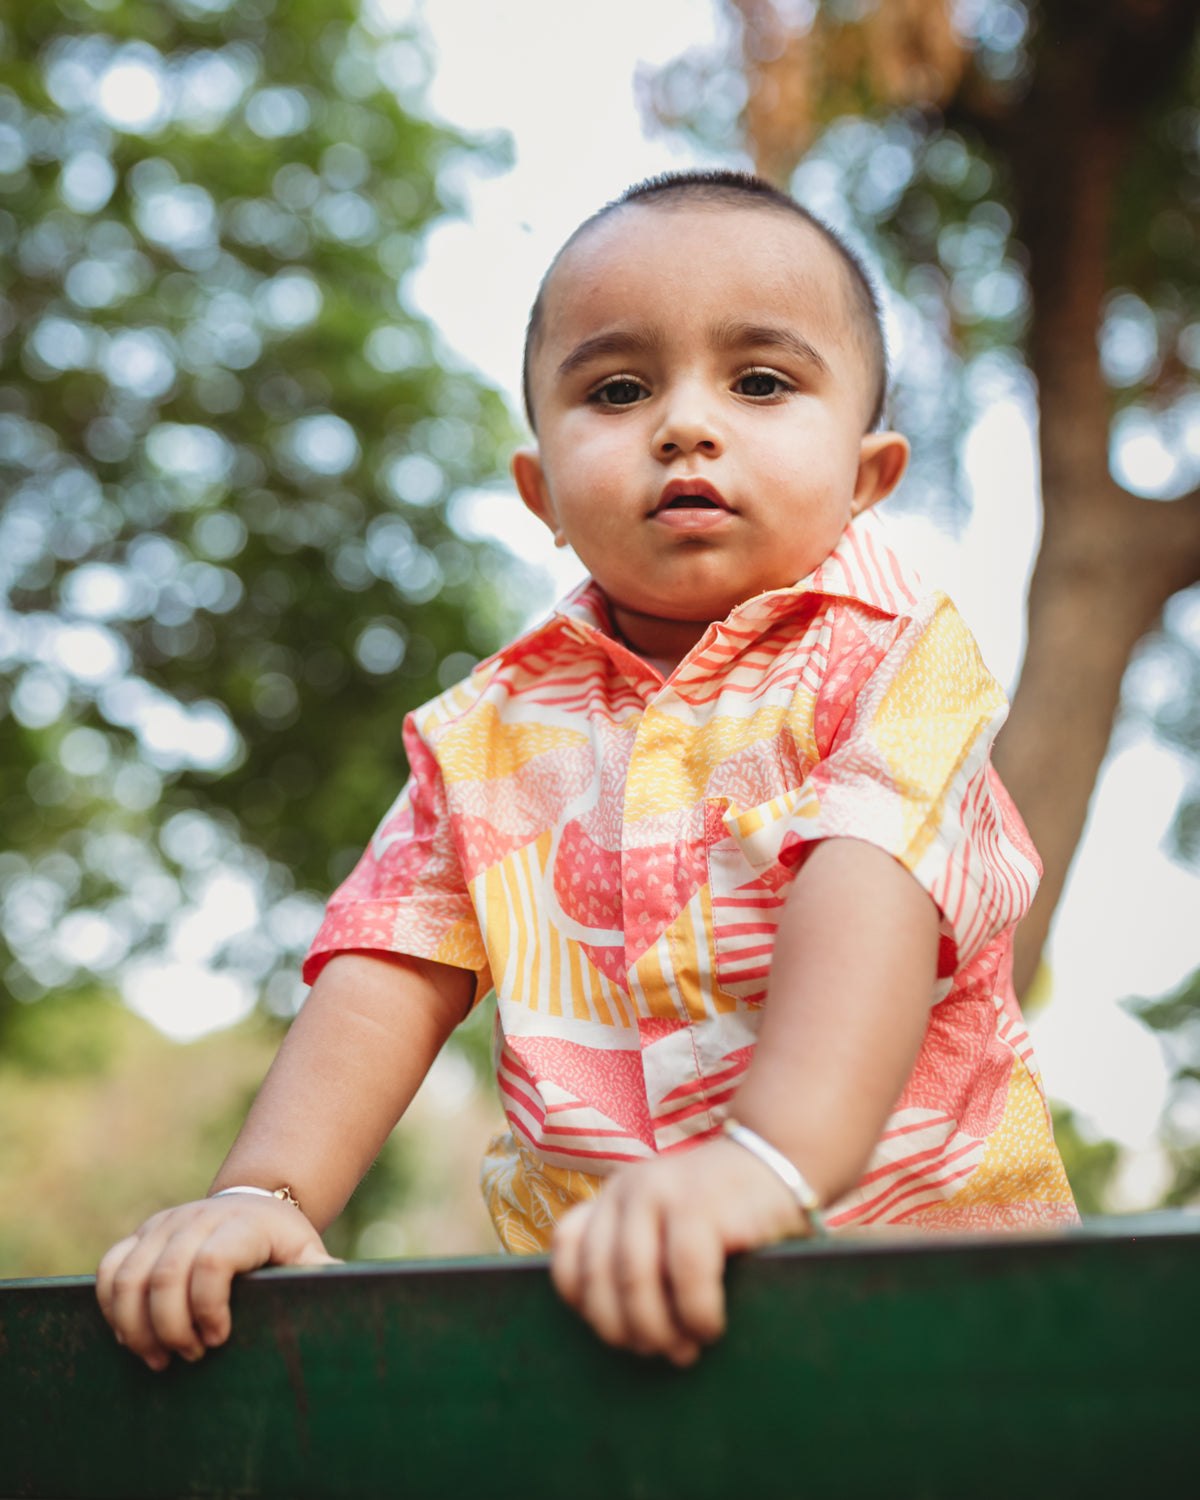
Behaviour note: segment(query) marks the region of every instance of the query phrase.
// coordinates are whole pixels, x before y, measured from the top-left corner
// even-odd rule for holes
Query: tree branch
[[[1092,791],[1107,749],[1132,648],[1159,619],[1164,602],[1178,589],[1200,580],[1200,495],[1165,504],[1129,495],[1112,484],[1090,515],[1081,509],[1048,514],[1042,544],[1030,587],[1028,648],[1010,717],[998,741],[994,761],[1025,820],[1044,863],[1045,875],[1033,907],[1018,931],[1014,975],[1019,994],[1031,981],[1086,820]]]
[[[1163,604],[1171,594],[1200,582],[1200,487],[1177,499],[1168,501],[1149,500],[1116,486],[1122,501],[1136,508],[1141,531],[1138,549],[1140,567],[1158,576],[1158,587],[1153,592],[1161,595]]]

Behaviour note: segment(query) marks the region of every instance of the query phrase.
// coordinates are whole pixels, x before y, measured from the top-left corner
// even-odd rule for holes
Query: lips
[[[652,515],[660,516],[667,511],[677,512],[689,509],[733,513],[733,508],[724,498],[715,486],[703,479],[682,477],[671,480],[664,488]]]

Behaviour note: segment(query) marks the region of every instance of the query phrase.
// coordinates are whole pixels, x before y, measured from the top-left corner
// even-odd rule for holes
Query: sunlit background
[[[10,89],[0,89],[0,183],[19,196],[38,162],[57,164],[31,227],[0,209],[0,241],[30,278],[59,282],[5,374],[51,393],[84,461],[69,459],[15,396],[0,411],[0,454],[12,469],[0,540],[18,606],[0,614],[15,762],[4,791],[34,819],[0,858],[8,990],[30,1015],[57,993],[113,988],[166,1038],[198,1045],[159,1057],[161,1122],[198,1076],[222,1069],[237,1085],[212,1101],[208,1156],[228,1137],[279,1031],[270,1020],[218,1037],[255,1011],[286,1020],[300,1000],[296,965],[321,915],[318,895],[349,869],[356,845],[336,836],[342,821],[369,828],[399,735],[391,685],[435,692],[582,575],[497,477],[520,434],[519,367],[524,320],[544,267],[576,223],[636,179],[677,166],[750,163],[651,124],[647,82],[680,55],[720,44],[729,19],[709,0],[576,7],[544,0],[367,0],[356,25],[344,6],[297,6],[323,53],[331,107],[285,77],[290,59],[278,37],[256,53],[250,22],[270,4],[237,6],[245,34],[222,41],[220,0],[174,0],[181,21],[214,29],[211,44],[171,60],[167,40],[105,27],[138,11],[115,0],[80,0],[40,63],[55,140]],[[1169,1077],[1158,1040],[1121,1003],[1170,990],[1200,964],[1200,878],[1168,854],[1168,832],[1192,769],[1151,731],[1155,709],[1178,688],[1169,652],[1149,644],[1126,680],[1126,701],[1047,952],[1033,1034],[1050,1096],[1072,1109],[1085,1139],[1110,1138],[1124,1150],[1106,1205],[1121,1210],[1157,1202],[1168,1176],[1157,1134]],[[995,674],[1011,688],[1021,667],[1025,587],[1039,536],[1033,399],[1013,361],[1000,354],[973,364],[957,501],[917,471],[890,509],[893,543],[960,606]],[[487,1230],[469,1208],[478,1143],[495,1120],[481,1023],[438,1066],[353,1228],[360,1255],[483,1248]],[[8,1132],[31,1173],[44,1143],[81,1131],[91,1143],[50,1195],[65,1217],[84,1177],[104,1179],[104,1135],[137,1163],[137,1122],[119,1113],[124,1061],[80,1104],[53,1062],[82,1028],[66,1021],[49,1041],[27,1042]],[[1132,491],[1169,498],[1200,474],[1200,397],[1172,413],[1173,433],[1133,405],[1114,428],[1113,468]],[[985,201],[947,260],[996,318],[1018,311],[1023,287],[1003,254],[1006,230]],[[913,287],[886,295],[893,364],[929,407],[946,379]],[[1136,297],[1113,300],[1101,347],[1110,382],[1135,386],[1155,359],[1156,329]],[[847,135],[801,166],[793,186],[803,202],[858,239],[840,159],[855,147]],[[72,1253],[0,1231],[0,1271],[68,1269]],[[176,1185],[158,1149],[193,1150],[164,1127],[128,1211],[154,1208]],[[287,739],[324,693],[333,706],[357,683],[353,721],[328,725],[311,744]],[[1021,6],[977,4],[962,22],[994,27],[998,52],[1020,44]],[[859,210],[905,181],[903,140],[859,184]],[[370,174],[387,129],[414,158],[413,174],[380,185]],[[249,130],[220,203],[221,133],[236,118]],[[321,385],[316,330],[344,355],[348,387]],[[1200,601],[1195,590],[1172,601],[1172,629],[1200,641]],[[312,559],[329,587],[306,595],[287,559]],[[942,169],[955,182],[978,166],[949,148]],[[426,232],[435,184],[455,212]],[[352,617],[321,643],[338,597],[351,600]],[[394,114],[367,116],[381,76]],[[126,193],[128,227],[97,216]],[[289,144],[317,127],[322,140],[289,160]],[[252,272],[237,273],[220,242],[236,243]],[[430,135],[403,133],[401,117],[433,122]],[[368,471],[380,503],[359,498]]]

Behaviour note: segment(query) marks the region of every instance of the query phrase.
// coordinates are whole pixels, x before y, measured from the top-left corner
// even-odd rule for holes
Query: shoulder
[[[930,631],[966,643],[971,635],[947,595],[926,588],[917,572],[893,549],[888,532],[878,518],[868,512],[848,525],[831,554],[796,588],[796,595],[816,600],[816,612],[833,664],[848,655],[872,670],[891,654],[911,649],[915,640]]]
[[[847,732],[875,732],[886,723],[915,734],[918,725],[965,717],[974,723],[992,723],[997,730],[1008,708],[1005,695],[985,665],[975,639],[953,603],[943,592],[924,593],[899,613],[885,613],[852,599],[830,601],[828,609],[828,650],[814,709],[817,738],[826,751]]]
[[[407,715],[408,731],[433,742],[481,720],[508,719],[516,705],[528,702],[525,712],[541,712],[541,690],[571,679],[579,666],[583,649],[572,633],[573,620],[558,611],[480,662],[470,674]]]
[[[920,670],[935,675],[950,674],[994,682],[984,662],[974,635],[951,599],[942,591],[934,591],[919,598],[911,608],[896,618],[898,628],[891,654],[905,658],[910,670]]]
[[[909,607],[895,614],[881,614],[853,601],[840,601],[831,609],[831,632],[835,657],[851,653],[862,657],[867,677],[921,681],[944,688],[968,684],[1003,695],[984,662],[975,637],[950,598],[944,592],[934,591],[915,599]]]
[[[478,664],[467,677],[455,683],[440,694],[410,712],[409,721],[422,737],[427,737],[447,725],[463,717],[477,707],[500,668],[500,661],[498,655]]]

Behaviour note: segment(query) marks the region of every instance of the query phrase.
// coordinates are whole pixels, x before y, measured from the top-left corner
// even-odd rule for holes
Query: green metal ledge
[[[354,1265],[315,1271],[267,1270],[241,1280],[235,1289],[233,1338],[225,1349],[156,1377],[114,1343],[94,1304],[91,1278],[0,1283],[0,1497],[23,1497],[232,1497],[288,1500],[519,1497],[523,1500],[728,1500],[866,1497],[894,1500],[999,1500],[1197,1493],[1200,1471],[1200,1213],[1107,1220],[1051,1237],[865,1239],[826,1246],[796,1244],[743,1258],[729,1270],[729,1333],[690,1372],[605,1349],[554,1296],[543,1259]]]

